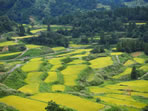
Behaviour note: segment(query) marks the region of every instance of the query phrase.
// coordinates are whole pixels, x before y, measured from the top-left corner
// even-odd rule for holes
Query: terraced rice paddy
[[[35,33],[43,31],[46,31],[48,29],[34,29],[36,30],[31,30],[31,33],[35,34]]]
[[[57,72],[48,72],[48,76],[44,81],[44,82],[49,83],[56,82],[58,80],[57,77]]]
[[[113,85],[109,85],[104,87],[106,88],[118,90],[122,90],[127,91],[127,90],[136,91],[141,93],[145,93],[143,92],[148,93],[148,86],[147,88],[148,84],[148,81],[146,80],[137,80],[133,81],[123,82]]]
[[[38,37],[38,35],[30,35],[26,36],[16,37],[12,37],[12,39],[23,39],[27,38]]]
[[[26,85],[18,89],[20,91],[25,93],[32,94],[39,93],[39,88],[40,84],[38,83],[33,83]]]
[[[122,52],[112,52],[111,55],[122,55],[124,53]]]
[[[0,54],[0,58],[8,56],[13,56],[21,54],[23,52],[16,52],[12,53],[2,54]]]
[[[89,67],[86,65],[68,65],[70,66],[66,66],[68,67],[61,72],[63,74],[64,80],[64,84],[68,86],[72,86],[76,85],[76,79],[78,79],[79,74],[83,71]]]
[[[21,91],[25,93],[29,93],[32,94],[40,92],[39,91],[39,85],[41,81],[42,81],[40,77],[41,77],[42,73],[43,72],[30,72],[32,73],[28,73],[27,78],[26,77],[25,82],[28,84],[24,86],[19,89],[19,91]]]
[[[62,61],[60,60],[64,59],[64,57],[61,57],[57,58],[53,58],[47,61],[49,62],[49,63],[53,65],[57,65],[62,64]]]
[[[38,45],[29,44],[25,46],[30,49],[34,48],[38,48],[42,46]]]
[[[145,60],[142,58],[134,58],[134,59],[137,63],[141,64],[145,63]]]
[[[109,104],[123,106],[125,106],[139,108],[143,108],[147,105],[146,104],[136,101],[122,100],[110,97],[100,96],[96,96],[99,98],[103,101]]]
[[[92,86],[88,88],[90,89],[88,90],[92,93],[93,93],[97,95],[97,94],[101,94],[112,93],[110,94],[114,93],[117,94],[115,93],[120,94],[124,93],[125,92],[114,89],[110,89],[105,87],[101,88],[103,87]]]
[[[91,63],[90,67],[95,68],[93,69],[99,68],[103,68],[109,66],[113,64],[113,62],[111,58],[112,57],[102,57],[89,61]]]
[[[64,92],[65,88],[65,86],[63,85],[53,85],[52,87],[52,91],[59,91]]]
[[[12,106],[21,111],[45,111],[45,107],[48,105],[45,103],[29,99],[16,96],[6,96],[8,97],[0,98],[0,102],[2,102],[11,106]]]
[[[118,79],[124,76],[129,75],[131,74],[132,68],[128,68],[123,72],[118,75],[112,77],[115,79]]]
[[[103,108],[104,106],[104,105],[90,101],[86,99],[81,98],[77,96],[75,96],[68,94],[52,93],[41,93],[39,94],[38,94],[34,96],[33,96],[30,98],[36,99],[38,100],[47,102],[51,100],[55,101],[58,104],[60,104],[67,107],[80,111],[97,111]]]
[[[55,50],[53,51],[58,51],[65,50],[65,48],[63,47],[56,47],[51,49]]]
[[[135,64],[135,62],[131,60],[129,60],[125,62],[124,65],[125,66],[129,66]]]
[[[22,67],[22,69],[25,73],[26,72],[38,71],[40,67],[40,64],[43,62],[39,60],[34,59],[36,60],[32,59],[34,60],[31,60]]]
[[[13,41],[8,41],[6,42],[2,42],[0,43],[0,47],[8,46],[15,45],[19,44]]]
[[[74,48],[87,47],[90,45],[82,45],[74,44],[70,44],[70,47]]]

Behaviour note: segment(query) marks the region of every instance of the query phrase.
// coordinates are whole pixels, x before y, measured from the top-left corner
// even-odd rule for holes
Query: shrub
[[[66,109],[61,107],[53,101],[49,101],[51,102],[48,102],[48,106],[44,109],[47,111],[74,111],[71,109]]]

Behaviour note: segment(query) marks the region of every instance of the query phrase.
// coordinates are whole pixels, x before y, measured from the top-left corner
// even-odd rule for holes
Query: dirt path
[[[15,58],[15,59],[20,57],[26,53],[29,49],[27,47],[26,50],[21,53],[20,55]]]
[[[120,60],[118,55],[116,55],[116,58],[119,64],[120,64]]]
[[[11,73],[16,69],[22,66],[22,64],[18,64],[15,66],[6,73],[10,74]]]

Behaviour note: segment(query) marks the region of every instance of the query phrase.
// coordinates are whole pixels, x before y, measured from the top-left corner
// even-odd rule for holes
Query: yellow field
[[[14,53],[2,54],[0,54],[0,57],[10,56],[17,55],[21,54],[23,52],[14,52]]]
[[[74,61],[67,63],[70,64],[75,64],[75,65],[84,63],[86,61],[79,59],[75,59],[77,60],[72,60]]]
[[[95,86],[91,86],[90,88],[89,86],[89,90],[91,93],[98,94],[111,93],[119,93],[120,94],[125,92],[113,89],[105,88]]]
[[[144,93],[136,92],[132,92],[131,95],[134,96],[139,96],[143,97],[148,98],[148,93]]]
[[[90,45],[82,45],[74,44],[70,44],[70,47],[75,48],[86,47]]]
[[[34,99],[35,99],[47,102],[51,100],[55,101],[58,104],[74,109],[78,111],[97,111],[105,107],[104,106],[104,105],[98,103],[92,102],[86,99],[81,98],[77,96],[75,96],[68,94],[52,93],[42,93],[38,94],[34,96],[31,97]]]
[[[43,72],[30,72],[32,73],[28,73],[27,77],[24,81],[28,84],[24,86],[19,89],[19,91],[21,91],[25,93],[29,93],[32,94],[40,92],[39,91],[39,85],[41,81],[40,75],[41,77],[42,73]]]
[[[104,96],[109,97],[121,100],[132,101],[137,101],[131,97],[133,96],[126,95],[116,94],[108,94]]]
[[[145,60],[142,58],[134,58],[134,59],[137,63],[141,64],[145,63]]]
[[[29,99],[16,96],[6,96],[8,97],[0,98],[0,102],[2,102],[8,105],[12,106],[21,111],[45,111],[45,107],[48,105],[45,103],[33,100],[31,100]]]
[[[42,82],[41,81],[40,77],[42,74],[42,72],[32,72],[27,74],[27,79],[26,77],[25,82],[29,84],[36,83]]]
[[[0,47],[9,46],[13,45],[17,45],[19,43],[15,43],[14,41],[5,41],[7,42],[2,42],[0,43]]]
[[[91,53],[89,52],[84,53],[86,54],[78,54],[71,57],[78,58],[79,58],[87,56]]]
[[[145,25],[147,23],[136,23],[136,25]]]
[[[23,39],[27,38],[38,37],[38,35],[30,35],[26,36],[16,37],[12,37],[12,39]]]
[[[104,87],[107,88],[111,89],[115,90],[113,89],[117,90],[121,90],[120,89],[127,91],[128,90],[137,91],[141,93],[142,92],[147,92],[148,94],[148,86],[147,88],[148,84],[148,81],[146,80],[137,80],[133,81],[123,82],[113,85],[109,85]]]
[[[59,64],[52,66],[53,67],[49,70],[51,71],[55,71],[59,68],[62,67],[62,64]]]
[[[46,31],[48,29],[34,29],[36,30],[31,30],[31,33],[35,34],[36,33],[42,31]]]
[[[65,88],[65,86],[63,85],[53,85],[52,87],[52,91],[60,91],[64,92]]]
[[[66,48],[64,47],[56,47],[51,49],[55,50],[53,51],[58,51],[63,50]]]
[[[63,63],[60,61],[66,57],[60,57],[58,58],[53,58],[47,61],[49,62],[49,63],[53,65],[58,65]]]
[[[139,68],[142,70],[146,72],[148,71],[148,64],[146,64],[141,67]]]
[[[96,68],[103,68],[109,66],[113,64],[113,62],[111,58],[112,57],[101,57],[90,61],[91,65],[90,66],[95,69]]]
[[[112,52],[111,55],[122,55],[124,53],[122,52]]]
[[[44,82],[49,83],[56,82],[57,80],[57,72],[48,72],[48,76],[44,81]]]
[[[23,71],[26,72],[38,71],[40,67],[40,64],[43,62],[41,61],[29,61],[29,62],[25,64],[22,68]]]
[[[78,75],[79,75],[81,71],[85,70],[85,69],[89,67],[87,65],[83,65],[79,64],[81,65],[70,65],[65,69],[61,72],[63,74],[64,78],[64,84],[68,86],[72,86],[76,85],[76,82],[75,82],[78,77]]]
[[[20,91],[25,93],[34,94],[39,93],[39,88],[40,84],[38,83],[33,83],[26,85],[18,89]]]
[[[128,68],[123,72],[118,75],[112,77],[115,79],[118,79],[122,77],[123,76],[131,74],[132,68]]]
[[[124,65],[125,66],[129,66],[133,64],[135,64],[135,62],[131,60],[129,60],[125,62]]]
[[[30,49],[34,48],[38,48],[42,46],[38,45],[29,44],[25,46]]]
[[[138,108],[142,108],[146,106],[146,104],[136,101],[122,100],[110,97],[98,96],[96,98],[98,97],[99,98],[103,101],[110,104],[114,105],[125,106]]]

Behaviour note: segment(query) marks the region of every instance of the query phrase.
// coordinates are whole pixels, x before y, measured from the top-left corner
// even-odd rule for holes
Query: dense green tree
[[[50,25],[48,23],[47,27],[47,31],[51,31]]]
[[[47,111],[73,111],[70,109],[66,109],[61,107],[53,101],[49,101],[51,102],[48,102],[48,106],[44,109]]]
[[[131,74],[131,78],[132,80],[136,80],[138,77],[138,73],[135,66],[133,66]]]
[[[24,36],[25,34],[25,29],[23,25],[21,24],[19,27],[19,33],[17,33],[21,36]]]

